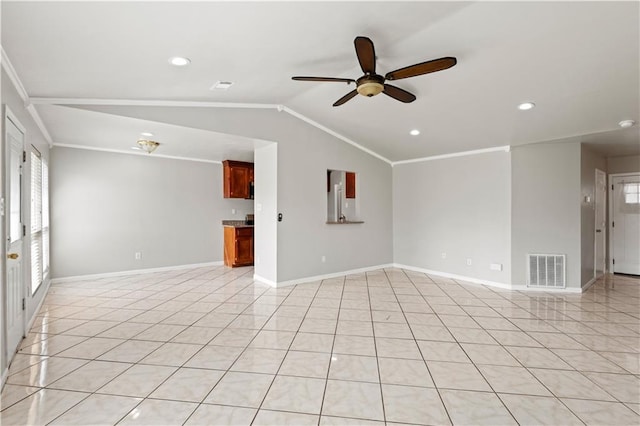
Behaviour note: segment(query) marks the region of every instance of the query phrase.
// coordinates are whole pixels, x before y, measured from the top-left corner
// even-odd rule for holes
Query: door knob
[[[7,253],[7,257],[10,259],[14,259],[12,260],[18,259],[19,256],[18,253],[9,253],[8,255]]]

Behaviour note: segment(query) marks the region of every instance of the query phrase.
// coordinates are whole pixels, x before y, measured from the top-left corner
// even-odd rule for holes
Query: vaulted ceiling
[[[180,139],[193,141],[175,148],[174,155],[212,159],[241,156],[250,147],[244,139],[208,131],[204,124],[191,129],[126,117],[126,106],[179,101],[210,102],[252,107],[283,105],[393,161],[507,145],[515,145],[571,138],[584,141],[607,155],[640,154],[640,128],[620,129],[617,122],[628,118],[640,123],[640,4],[636,2],[112,2],[2,2],[2,47],[56,143],[127,151],[143,130],[156,125],[156,138],[162,142]],[[337,108],[331,104],[355,87],[340,83],[292,82],[293,75],[357,78],[362,75],[352,43],[359,34],[371,38],[375,44],[379,73],[442,56],[455,56],[459,63],[452,69],[393,82],[418,96],[416,102],[405,104],[383,95],[367,98],[359,96]],[[187,56],[192,64],[178,69],[167,62],[171,56]],[[80,104],[102,103],[112,104],[108,115]],[[235,82],[227,91],[209,89],[218,80]],[[529,111],[519,111],[517,104],[531,100],[537,107]],[[411,129],[421,130],[419,136],[409,136]]]

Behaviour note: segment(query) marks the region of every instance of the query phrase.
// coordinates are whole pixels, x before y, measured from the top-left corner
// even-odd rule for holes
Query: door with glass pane
[[[629,274],[640,275],[640,174],[636,175],[614,176],[612,180],[612,212],[611,225],[612,237],[611,252],[613,272]]]
[[[11,360],[24,334],[25,321],[24,310],[23,253],[23,238],[24,234],[23,225],[22,198],[22,178],[24,143],[24,131],[18,122],[7,114],[5,122],[5,162],[6,200],[5,204],[6,250],[7,257],[6,261],[5,294],[5,316],[7,331],[7,354]]]

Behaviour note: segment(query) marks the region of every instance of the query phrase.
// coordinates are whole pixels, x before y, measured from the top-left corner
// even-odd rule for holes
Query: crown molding
[[[466,156],[475,155],[494,152],[510,152],[512,146],[506,145],[508,146],[501,146],[489,148],[474,150],[465,151],[447,154],[425,157],[407,160],[398,161],[391,163],[392,166],[437,160],[458,157]]]
[[[164,100],[147,100],[125,99],[87,98],[56,98],[32,97],[30,103],[45,105],[58,105],[62,106],[69,105],[84,105],[107,106],[141,106],[164,107],[174,107],[215,108],[261,109],[277,109],[281,106],[274,104],[246,103],[211,102],[205,101],[186,101]]]
[[[18,76],[15,70],[4,49],[0,47],[1,53],[1,59],[0,61],[11,82],[18,92],[19,95],[25,104],[29,102],[29,97],[27,92],[24,86]]]
[[[217,164],[222,164],[222,161],[210,160],[188,157],[174,156],[159,154],[153,154],[153,155],[138,151],[130,150],[123,150],[94,147],[72,144],[61,144],[55,143],[52,147],[60,147],[74,149],[86,150],[103,152],[116,153],[120,154],[141,156],[153,158],[159,158],[206,163]]]
[[[10,80],[17,91],[24,104],[25,108],[30,115],[50,147],[53,147],[53,140],[45,125],[31,101],[27,92],[4,49],[0,45],[0,64],[7,74]]]

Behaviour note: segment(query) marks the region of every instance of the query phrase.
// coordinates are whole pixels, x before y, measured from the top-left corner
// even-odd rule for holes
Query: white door
[[[612,212],[611,225],[612,237],[611,252],[613,272],[629,274],[640,275],[640,174],[635,175],[614,176],[612,180]]]
[[[598,277],[604,274],[606,262],[606,204],[606,175],[603,171],[596,169],[595,182],[595,253],[594,257],[595,261],[594,270],[594,276]]]
[[[22,261],[23,243],[22,187],[22,177],[24,142],[24,133],[16,121],[9,118],[5,122],[6,137],[5,148],[6,173],[5,177],[6,187],[5,215],[6,237],[6,271],[5,310],[7,333],[7,349],[8,361],[12,358],[24,334],[25,318],[23,307],[24,289]]]

